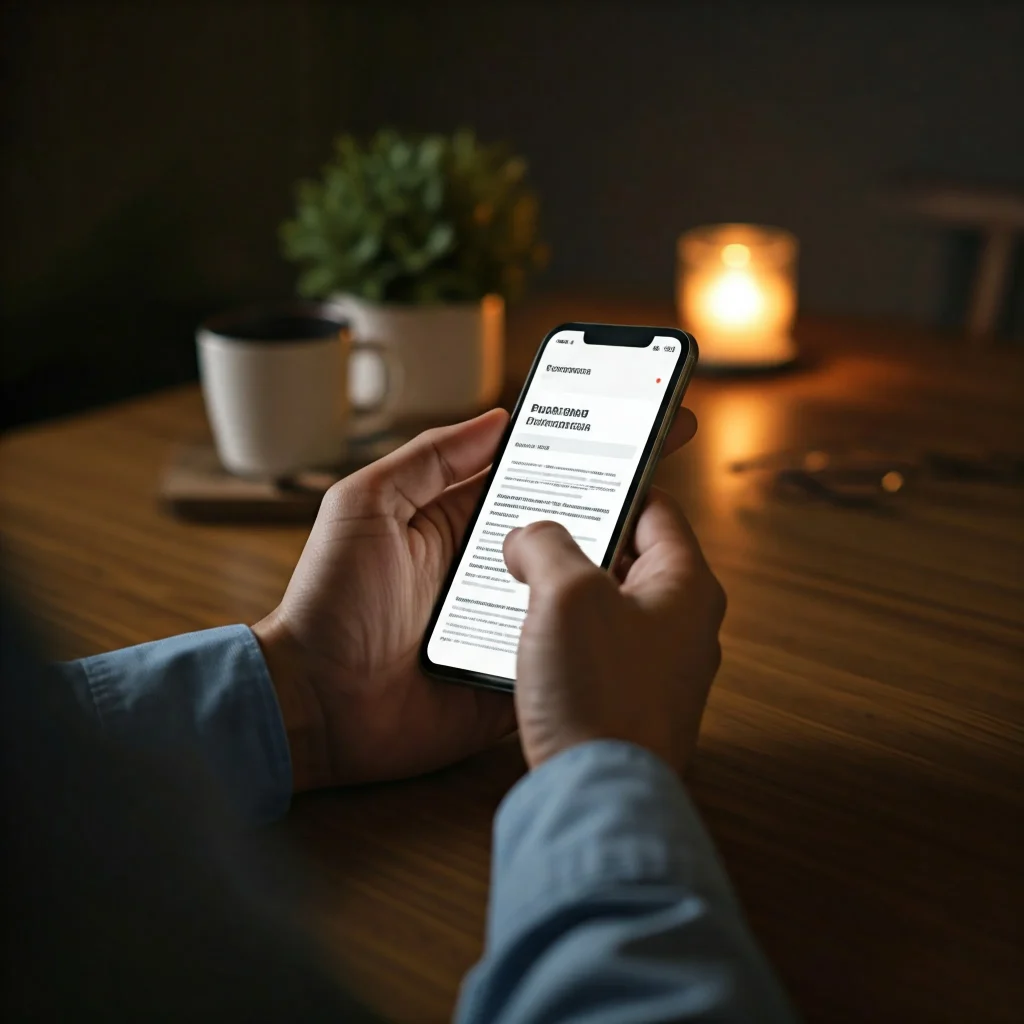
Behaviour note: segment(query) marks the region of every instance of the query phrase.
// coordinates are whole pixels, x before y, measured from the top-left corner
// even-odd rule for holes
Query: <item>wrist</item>
[[[559,729],[557,734],[547,733],[538,740],[520,726],[520,736],[524,757],[530,770],[535,770],[543,764],[576,747],[604,738],[600,733],[591,730],[571,728]]]
[[[306,672],[303,650],[275,610],[251,627],[262,652],[278,702],[288,740],[292,771],[293,791],[297,793],[332,785],[331,758],[324,715],[315,689]]]

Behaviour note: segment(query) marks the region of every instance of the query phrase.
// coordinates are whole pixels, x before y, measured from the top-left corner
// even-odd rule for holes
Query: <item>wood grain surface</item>
[[[798,330],[805,358],[796,371],[770,379],[697,380],[689,397],[702,425],[694,444],[662,465],[658,482],[682,500],[730,597],[722,669],[712,695],[691,786],[761,941],[808,1021],[1017,1021],[1024,1002],[1020,929],[1024,648],[1024,506],[1019,489],[913,484],[881,511],[776,501],[755,475],[729,473],[730,462],[766,452],[827,450],[855,442],[893,454],[965,447],[1023,453],[1024,358],[1012,351],[965,354],[957,340],[880,325],[804,320]],[[160,471],[174,446],[207,436],[198,391],[186,388],[6,436],[0,449],[4,557],[63,656],[81,655],[196,628],[254,620],[276,603],[303,543],[304,527],[187,525],[161,515],[154,500]],[[309,912],[344,977],[366,1000],[401,1022],[440,1021],[450,1016],[460,978],[480,952],[485,918],[491,817],[504,792],[524,768],[512,741],[455,768],[419,780],[308,796],[278,828],[302,849],[315,885]],[[644,302],[564,296],[515,311],[510,323],[509,396],[513,395],[545,330],[564,320],[672,323],[672,309]]]

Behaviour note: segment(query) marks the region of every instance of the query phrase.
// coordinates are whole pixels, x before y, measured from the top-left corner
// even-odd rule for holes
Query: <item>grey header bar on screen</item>
[[[520,434],[512,440],[511,449],[523,452],[534,452],[546,450],[551,452],[628,459],[636,453],[636,447],[632,445],[593,441],[567,437],[531,434]]]

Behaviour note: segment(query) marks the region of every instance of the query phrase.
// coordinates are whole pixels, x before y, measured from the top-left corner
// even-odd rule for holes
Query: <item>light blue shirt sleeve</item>
[[[457,1019],[462,1024],[627,1024],[669,1022],[791,1022],[797,1016],[748,930],[712,844],[680,782],[667,766],[648,752],[627,743],[600,740],[573,748],[545,763],[518,783],[505,799],[495,821],[491,899],[485,955],[464,983]]]
[[[677,777],[656,757],[628,743],[601,741],[578,746],[550,760],[520,781],[504,800],[495,821],[491,900],[485,955],[466,980],[457,1014],[460,1024],[624,1024],[703,1021],[790,1022],[797,1018],[750,934],[711,843]],[[118,742],[170,755],[198,756],[242,816],[252,822],[266,822],[286,813],[293,788],[287,738],[269,674],[254,634],[246,626],[231,626],[170,638],[58,666],[83,708]]]
[[[209,777],[219,782],[226,797],[244,819],[257,824],[274,820],[287,812],[292,792],[292,775],[288,743],[274,689],[256,637],[247,626],[235,625],[181,635],[59,665],[56,669],[65,677],[85,711],[97,718],[106,735],[129,746],[174,755],[198,757]]]

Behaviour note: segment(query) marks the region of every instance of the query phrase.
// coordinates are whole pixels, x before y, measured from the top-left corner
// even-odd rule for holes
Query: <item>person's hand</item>
[[[265,655],[289,735],[295,789],[404,777],[440,767],[490,744],[514,728],[512,699],[502,694],[442,683],[424,677],[418,666],[418,649],[430,612],[480,492],[483,476],[509,417],[497,410],[467,423],[426,432],[397,451],[334,485],[324,496],[315,524],[279,607],[253,627]]]
[[[705,561],[694,534],[675,502],[654,488],[636,526],[634,550],[620,568],[621,581],[594,566],[563,527],[553,522],[537,522],[508,534],[503,554],[511,574],[530,587],[529,605],[518,648],[515,698],[522,747],[531,768],[572,746],[595,739],[621,739],[647,748],[681,772],[693,753],[706,698],[720,661],[718,633],[725,611],[725,594]]]
[[[463,424],[428,431],[394,453],[336,484],[325,496],[315,524],[280,606],[253,627],[267,661],[289,735],[295,789],[404,777],[441,767],[487,746],[515,727],[512,699],[503,694],[436,681],[421,674],[417,653],[432,609],[481,492],[486,472],[509,417],[498,409]],[[682,409],[665,444],[666,453],[686,442],[697,428],[692,414]]]

